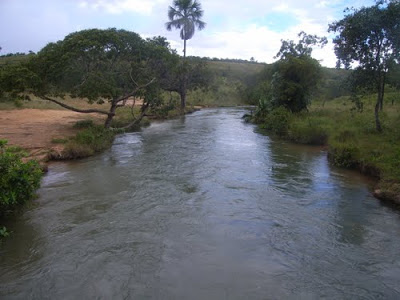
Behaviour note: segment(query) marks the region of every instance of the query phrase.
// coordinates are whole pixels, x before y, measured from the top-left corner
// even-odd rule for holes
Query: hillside
[[[209,70],[209,75],[212,77],[210,86],[206,89],[195,90],[188,93],[188,101],[189,105],[215,106],[231,106],[251,104],[257,104],[258,99],[253,99],[247,90],[254,87],[259,81],[271,76],[270,71],[271,64],[260,63],[240,60],[221,60],[202,58]],[[323,68],[324,79],[321,84],[319,90],[315,92],[315,97],[322,100],[328,100],[348,94],[343,84],[343,79],[346,78],[349,71],[330,68]],[[29,54],[17,53],[0,56],[0,67],[7,65],[20,63],[29,58],[33,53]],[[172,95],[174,99],[178,100],[178,95]]]

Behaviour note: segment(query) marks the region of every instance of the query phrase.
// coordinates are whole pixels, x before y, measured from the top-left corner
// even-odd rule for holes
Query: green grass
[[[68,141],[68,139],[64,138],[54,138],[50,141],[54,144],[66,144]]]
[[[86,125],[86,127],[78,132],[75,137],[71,138],[65,142],[65,146],[61,153],[53,151],[49,153],[49,159],[54,160],[66,160],[84,158],[91,156],[104,150],[110,147],[113,141],[115,136],[118,132],[104,128],[102,125],[96,125],[92,123],[91,125]]]
[[[270,117],[276,126],[286,126],[287,130],[279,132],[275,130],[274,133],[297,143],[324,145],[328,147],[330,161],[337,166],[348,168],[356,168],[366,174],[374,176],[380,179],[379,185],[389,199],[400,195],[400,99],[398,92],[387,93],[383,111],[380,115],[384,131],[379,134],[375,128],[374,113],[375,95],[362,98],[364,110],[360,113],[353,109],[353,105],[347,97],[342,97],[330,101],[313,103],[308,112],[293,114],[285,121],[281,118]],[[266,127],[270,122],[268,118],[260,125]],[[397,99],[392,106],[391,99]],[[279,122],[287,122],[284,124],[276,125]]]

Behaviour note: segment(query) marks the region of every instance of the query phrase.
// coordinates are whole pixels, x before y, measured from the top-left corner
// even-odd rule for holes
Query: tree
[[[200,30],[205,28],[206,23],[201,20],[204,12],[201,8],[201,4],[195,0],[174,0],[172,6],[169,6],[168,15],[170,21],[165,24],[168,31],[172,31],[172,28],[180,29],[180,36],[183,41],[184,39],[184,58],[186,58],[186,41],[192,38],[194,35],[196,27]]]
[[[386,1],[382,0],[370,7],[363,7],[359,9],[346,9],[347,15],[341,20],[333,23],[329,25],[329,30],[339,34],[333,39],[335,46],[335,53],[338,59],[337,67],[343,66],[349,70],[354,62],[358,65],[355,69],[354,76],[359,75],[360,78],[366,78],[366,80],[355,80],[359,85],[353,87],[372,87],[377,94],[377,100],[375,106],[375,123],[377,131],[381,132],[382,128],[379,116],[379,111],[383,108],[384,93],[387,74],[391,67],[400,61],[400,1]]]
[[[322,74],[321,67],[318,61],[306,55],[300,57],[290,56],[277,62],[275,66],[276,71],[273,75],[271,83],[271,95],[270,102],[272,107],[274,108],[282,106],[293,112],[299,112],[306,109],[310,103],[310,98],[314,89],[316,88]]]
[[[281,59],[273,65],[272,79],[270,83],[270,94],[268,98],[269,106],[276,108],[282,106],[293,112],[298,112],[306,109],[310,102],[310,97],[318,84],[322,74],[321,67],[318,61],[311,57],[313,47],[318,46],[323,47],[327,42],[325,37],[319,37],[315,35],[309,35],[302,31],[299,35],[300,39],[297,44],[293,40],[286,41],[282,40],[282,45],[276,56]]]
[[[181,110],[184,111],[186,104],[186,94],[188,79],[189,74],[186,72],[190,69],[186,61],[186,41],[194,36],[195,31],[196,27],[200,30],[204,29],[206,23],[201,20],[204,12],[201,8],[201,4],[195,0],[174,0],[172,6],[169,6],[168,15],[170,21],[165,24],[167,29],[169,32],[173,28],[180,29],[180,36],[183,41],[184,39],[184,60],[180,69],[181,73],[179,77],[180,79],[179,85],[180,85],[179,92],[181,99]]]
[[[45,47],[27,63],[19,68],[27,69],[29,72],[15,80],[17,74],[22,74],[21,70],[11,77],[15,72],[8,72],[4,77],[11,78],[7,88],[19,92],[29,91],[43,99],[50,101],[70,110],[82,113],[98,113],[106,116],[105,127],[109,128],[118,108],[122,107],[127,99],[131,97],[139,97],[143,99],[140,115],[136,117],[128,127],[133,126],[141,120],[149,106],[158,101],[160,89],[159,85],[160,75],[158,69],[154,68],[155,62],[171,54],[168,48],[158,43],[143,40],[138,34],[124,30],[110,29],[105,30],[91,29],[69,34],[64,40],[49,44]],[[90,103],[109,103],[109,110],[93,109],[78,109],[58,100],[68,94],[74,97],[86,99]]]
[[[299,40],[297,44],[292,40],[281,40],[281,47],[276,56],[274,57],[277,58],[284,59],[290,56],[295,57],[300,57],[307,56],[311,57],[312,51],[314,46],[324,47],[327,43],[327,37],[319,37],[316,35],[308,35],[303,31],[298,34]]]
[[[212,76],[209,72],[204,61],[197,59],[191,58],[187,61],[183,61],[178,58],[180,57],[174,57],[173,59],[169,60],[169,64],[164,66],[164,70],[163,75],[160,81],[160,85],[164,91],[174,92],[178,93],[181,99],[185,98],[187,90],[194,90],[194,89],[207,87],[210,83]]]

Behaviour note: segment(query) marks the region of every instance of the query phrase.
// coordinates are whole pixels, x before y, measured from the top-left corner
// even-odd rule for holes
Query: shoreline
[[[20,109],[0,110],[0,139],[7,140],[9,146],[17,147],[23,149],[27,154],[23,161],[35,160],[40,164],[44,172],[48,170],[48,165],[52,162],[74,160],[95,155],[109,146],[105,145],[104,149],[96,150],[91,153],[80,156],[65,156],[63,153],[66,147],[66,141],[74,139],[78,133],[86,129],[84,128],[78,129],[73,127],[77,122],[90,120],[94,123],[102,124],[103,118],[95,114],[84,114],[62,109],[48,109],[24,108]],[[157,117],[150,118],[150,121],[160,122],[169,119],[179,117],[179,115],[174,115],[161,118]],[[188,107],[184,114],[190,114],[203,108],[199,106]],[[120,132],[116,131],[113,135],[112,140]],[[140,128],[146,125],[139,125]]]

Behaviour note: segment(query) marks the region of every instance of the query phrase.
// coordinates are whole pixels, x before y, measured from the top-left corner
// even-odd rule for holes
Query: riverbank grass
[[[281,108],[266,115],[258,122],[260,126],[285,139],[298,143],[314,145],[327,145],[329,159],[333,164],[340,167],[357,169],[365,174],[378,178],[379,182],[376,191],[378,197],[400,203],[400,101],[391,102],[393,97],[400,100],[399,93],[390,93],[380,115],[384,132],[378,133],[375,128],[374,115],[374,95],[362,98],[363,107],[362,111],[356,109],[348,97],[343,97],[327,102],[316,102],[312,104],[308,112],[293,114]]]

